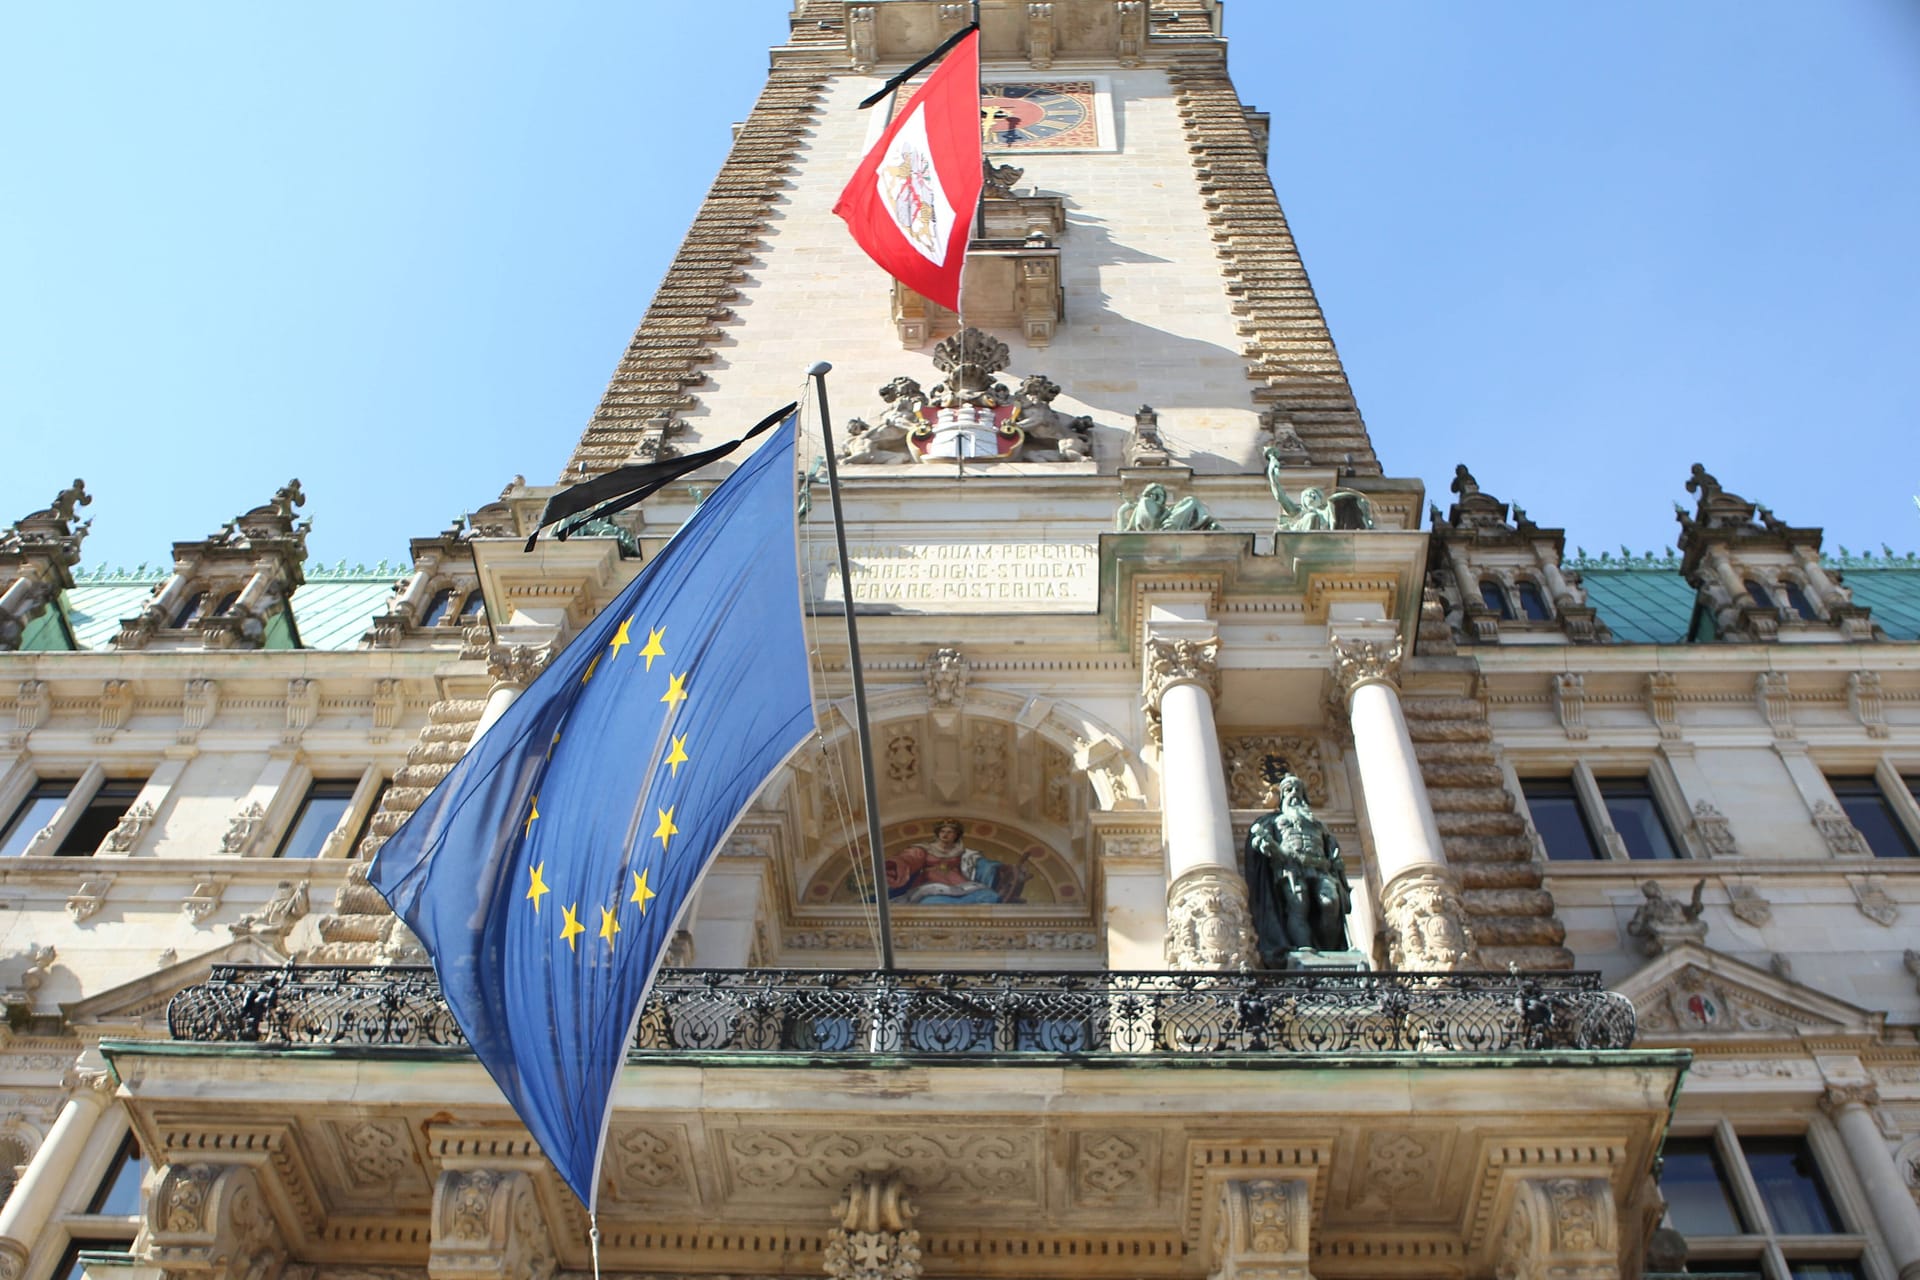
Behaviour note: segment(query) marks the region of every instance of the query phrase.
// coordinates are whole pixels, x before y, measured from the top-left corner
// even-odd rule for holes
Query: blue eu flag
[[[791,417],[707,499],[633,583],[564,650],[485,734],[377,855],[368,876],[431,954],[447,1002],[473,1049],[565,1180],[590,1210],[612,1094],[639,1009],[683,907],[722,840],[761,784],[814,729],[796,554],[794,422]]]

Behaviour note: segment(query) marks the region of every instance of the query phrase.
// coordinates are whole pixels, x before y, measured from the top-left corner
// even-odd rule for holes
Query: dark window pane
[[[1775,1138],[1741,1138],[1742,1149],[1776,1233],[1787,1235],[1829,1234],[1845,1231],[1834,1203],[1821,1178],[1816,1163],[1804,1137],[1779,1137]]]
[[[421,626],[435,626],[446,618],[452,601],[452,592],[450,588],[442,588],[431,597],[421,619]]]
[[[88,1213],[117,1216],[132,1216],[141,1213],[141,1183],[146,1171],[146,1164],[136,1138],[129,1134],[116,1156],[89,1205]]]
[[[1746,579],[1743,584],[1747,593],[1753,600],[1755,604],[1762,608],[1771,608],[1775,607],[1770,595],[1760,583],[1751,579]]]
[[[142,789],[143,783],[136,780],[109,780],[101,786],[78,817],[55,853],[59,856],[90,856],[120,821]]]
[[[1545,844],[1549,858],[1556,860],[1593,860],[1603,856],[1580,807],[1571,779],[1522,779],[1522,788],[1533,823]]]
[[[0,856],[19,856],[33,837],[51,821],[62,805],[72,785],[71,781],[43,781],[36,784],[11,818],[0,839]]]
[[[1711,1137],[1670,1137],[1666,1143],[1659,1183],[1673,1227],[1687,1237],[1740,1235],[1748,1232],[1735,1204],[1716,1145]]]
[[[1860,831],[1877,857],[1916,857],[1916,846],[1873,776],[1828,778],[1841,807],[1855,827]]]
[[[1645,779],[1604,778],[1597,781],[1607,807],[1610,823],[1621,836],[1630,857],[1637,859],[1673,859],[1680,856],[1649,784]]]
[[[1819,620],[1817,612],[1799,584],[1792,582],[1786,582],[1783,587],[1790,606],[1803,620],[1812,621]]]
[[[73,1243],[62,1255],[52,1274],[55,1280],[86,1280],[85,1272],[79,1260],[81,1249],[81,1243]]]
[[[1824,1260],[1820,1261],[1794,1261],[1789,1264],[1790,1274],[1794,1280],[1865,1280],[1865,1273],[1858,1261],[1844,1260]]]
[[[300,810],[294,819],[277,855],[284,858],[312,858],[318,856],[325,841],[349,810],[358,780],[326,780],[312,783]]]
[[[484,595],[481,590],[476,589],[468,594],[461,607],[460,616],[463,620],[470,619],[480,619],[484,614],[485,608]]]
[[[1551,614],[1539,587],[1530,582],[1521,582],[1516,589],[1522,610],[1527,619],[1534,621],[1550,620]]]
[[[214,616],[225,616],[237,602],[240,594],[238,591],[228,593],[222,597],[214,611]]]
[[[1483,602],[1487,608],[1493,611],[1503,620],[1511,619],[1513,615],[1503,590],[1497,582],[1490,580],[1483,580],[1480,585]]]
[[[171,624],[173,628],[177,629],[186,627],[198,613],[204,600],[204,593],[196,592],[191,595],[175,614]]]

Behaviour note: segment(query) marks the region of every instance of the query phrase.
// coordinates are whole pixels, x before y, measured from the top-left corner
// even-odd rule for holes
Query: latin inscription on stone
[[[860,605],[902,612],[1059,610],[1079,607],[1090,611],[1097,606],[1096,552],[1093,544],[1037,542],[960,543],[854,543],[849,546],[855,597]],[[837,604],[844,599],[831,541],[821,540],[809,547],[808,588],[810,601]]]

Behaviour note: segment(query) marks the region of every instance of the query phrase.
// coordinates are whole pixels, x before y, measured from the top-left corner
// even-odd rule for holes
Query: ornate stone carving
[[[1166,485],[1152,482],[1143,488],[1137,499],[1122,502],[1116,513],[1116,530],[1123,532],[1147,532],[1218,531],[1222,528],[1201,499],[1190,495],[1173,501]]]
[[[288,681],[283,741],[289,744],[298,743],[318,715],[320,698],[318,681],[308,678],[293,678]]]
[[[1035,70],[1047,70],[1052,66],[1054,51],[1054,3],[1037,0],[1026,5],[1028,24],[1028,65]]]
[[[202,924],[219,906],[225,888],[220,880],[211,878],[197,881],[193,889],[182,901],[182,911],[196,925]]]
[[[134,703],[134,689],[131,681],[124,679],[109,679],[104,681],[100,700],[95,740],[103,743],[109,741],[115,732],[124,727],[131,714]]]
[[[1343,693],[1349,696],[1364,683],[1384,683],[1396,686],[1403,654],[1401,641],[1397,637],[1390,641],[1336,637],[1332,641],[1335,679]]]
[[[435,1188],[432,1214],[433,1236],[428,1271],[437,1280],[551,1280],[558,1262],[527,1173],[481,1169],[442,1171]]]
[[[1074,1187],[1076,1201],[1085,1204],[1111,1204],[1149,1201],[1153,1193],[1152,1161],[1157,1149],[1153,1131],[1128,1131],[1076,1134],[1074,1145]]]
[[[1656,956],[1683,942],[1703,942],[1709,928],[1702,918],[1705,879],[1695,881],[1689,902],[1683,903],[1666,895],[1658,881],[1649,879],[1640,885],[1644,900],[1626,925],[1626,934],[1637,940],[1643,955]]]
[[[253,937],[284,951],[287,936],[296,922],[307,914],[309,907],[309,881],[292,882],[283,880],[278,883],[274,896],[258,912],[243,914],[227,928],[236,937]]]
[[[1761,672],[1755,679],[1756,702],[1776,739],[1791,739],[1795,733],[1791,708],[1791,695],[1788,676],[1782,672]]]
[[[196,678],[185,681],[183,696],[182,723],[176,739],[185,746],[196,742],[201,732],[210,724],[217,713],[220,695],[218,682],[212,679]]]
[[[113,877],[102,877],[84,879],[79,888],[66,900],[66,906],[76,923],[84,922],[97,914],[104,906],[113,884]]]
[[[937,708],[959,708],[964,702],[969,673],[967,660],[958,648],[944,647],[931,652],[922,667],[930,703]]]
[[[1858,910],[1868,918],[1883,926],[1891,928],[1899,918],[1898,906],[1885,890],[1885,877],[1880,875],[1847,876],[1848,883],[1853,892]]]
[[[1855,828],[1844,811],[1832,801],[1823,799],[1816,804],[1812,812],[1812,820],[1833,855],[1847,857],[1871,857],[1873,852],[1861,832]]]
[[[1831,1116],[1849,1107],[1857,1106],[1871,1109],[1880,1106],[1881,1098],[1878,1087],[1873,1081],[1862,1081],[1829,1083],[1820,1097],[1819,1106]]]
[[[917,1213],[899,1173],[862,1173],[850,1183],[833,1209],[835,1224],[829,1231],[823,1257],[825,1273],[834,1280],[915,1280],[921,1273],[922,1256],[919,1232],[912,1226]]]
[[[1551,697],[1553,706],[1564,733],[1570,740],[1585,740],[1588,736],[1588,729],[1584,722],[1585,697],[1584,676],[1573,672],[1563,672],[1553,676],[1551,684]]]
[[[1171,466],[1172,459],[1161,438],[1157,423],[1157,413],[1150,405],[1144,405],[1136,412],[1134,425],[1128,437],[1124,450],[1124,465],[1129,468]]]
[[[41,509],[0,530],[0,650],[16,650],[27,626],[65,589],[73,585],[71,567],[80,560],[80,545],[90,527],[91,521],[74,522],[75,508],[93,501],[77,478],[71,487],[60,492],[48,508]]]
[[[1052,407],[1062,388],[1043,374],[1028,375],[1015,393],[994,375],[1008,367],[1009,353],[1005,343],[971,326],[935,345],[932,360],[947,378],[928,393],[912,377],[898,376],[877,390],[887,408],[876,424],[850,418],[840,457],[846,465],[900,465],[915,462],[1085,462],[1092,459],[1090,416],[1065,414]],[[911,346],[924,340],[924,320],[902,321],[903,336],[912,328]],[[1028,327],[1029,340],[1045,337]],[[1051,320],[1040,320],[1040,326],[1050,333]],[[1020,171],[1011,169],[1009,180],[1017,179]]]
[[[888,737],[885,750],[886,776],[891,789],[897,792],[912,791],[918,787],[920,780],[919,749],[918,737],[910,727],[891,733]]]
[[[221,847],[223,853],[239,856],[243,856],[250,852],[262,830],[266,815],[265,809],[257,800],[248,804],[231,819],[228,831],[222,836]]]
[[[357,1190],[370,1193],[389,1192],[412,1164],[408,1135],[403,1121],[363,1119],[337,1130],[344,1167],[349,1179]]]
[[[158,815],[152,802],[143,800],[129,809],[103,840],[102,850],[111,853],[125,854],[131,852]]]
[[[52,701],[49,687],[45,681],[31,679],[21,681],[17,687],[15,711],[15,731],[10,740],[10,745],[17,749],[24,746],[30,734],[45,723],[50,716]]]
[[[1677,715],[1677,706],[1679,695],[1679,679],[1674,673],[1661,671],[1649,674],[1645,683],[1646,709],[1663,739],[1672,740],[1681,736]]]
[[[398,724],[404,701],[404,690],[400,679],[384,678],[375,682],[372,704],[372,729],[368,738],[375,743],[384,742]]]
[[[815,1203],[815,1194],[845,1187],[850,1179],[879,1168],[912,1168],[918,1193],[928,1196],[1005,1199],[1034,1198],[1042,1194],[1038,1166],[1042,1163],[1039,1135],[1033,1129],[923,1127],[913,1130],[849,1130],[846,1126],[744,1130],[726,1134],[722,1151],[733,1182],[757,1196]]]
[[[1768,924],[1772,919],[1771,904],[1751,881],[1737,879],[1724,879],[1723,883],[1729,898],[1729,909],[1736,918],[1749,925],[1759,927]]]
[[[1696,802],[1693,810],[1692,825],[1701,846],[1709,856],[1719,858],[1739,857],[1739,852],[1728,818],[1712,804],[1703,799]]]
[[[1170,968],[1179,970],[1238,971],[1251,969],[1257,961],[1245,882],[1228,868],[1200,867],[1183,873],[1169,889],[1167,909],[1168,929],[1164,955]]]
[[[1308,801],[1317,807],[1327,804],[1330,798],[1320,745],[1311,737],[1288,735],[1231,736],[1222,741],[1223,764],[1226,772],[1230,804],[1235,809],[1250,809],[1271,806],[1275,790],[1265,774],[1270,762],[1277,761],[1305,784]]]
[[[1309,1239],[1312,1206],[1310,1182],[1303,1178],[1234,1178],[1221,1183],[1213,1245],[1211,1280],[1309,1280]]]
[[[1602,1177],[1574,1176],[1558,1177],[1544,1176],[1518,1179],[1497,1247],[1495,1275],[1500,1280],[1614,1280],[1619,1275],[1617,1221],[1610,1182]]]
[[[846,17],[850,63],[850,68],[854,73],[863,75],[872,71],[878,60],[876,6],[871,4],[849,6]]]
[[[488,673],[497,683],[520,687],[530,684],[544,668],[552,655],[552,646],[509,645],[493,645],[488,651]]]
[[[1464,902],[1445,867],[1421,866],[1397,877],[1384,889],[1383,911],[1388,927],[1389,964],[1396,970],[1454,970],[1476,967],[1475,945]]]
[[[1016,409],[1012,424],[1027,433],[1022,460],[1080,462],[1092,459],[1091,432],[1093,421],[1088,415],[1069,416],[1052,408],[1052,402],[1061,392],[1060,386],[1041,374],[1033,374],[1023,380],[1015,399]]]
[[[1884,719],[1884,702],[1880,678],[1877,672],[1855,672],[1849,675],[1847,683],[1849,708],[1865,729],[1870,737],[1882,739],[1890,737],[1890,730]]]
[[[608,1160],[624,1198],[684,1185],[688,1179],[681,1153],[681,1144],[668,1134],[652,1128],[634,1127],[616,1130],[611,1138]]]
[[[1259,416],[1262,428],[1256,439],[1268,458],[1276,458],[1281,467],[1305,467],[1311,464],[1310,452],[1297,431],[1291,418],[1276,406],[1265,411]]]
[[[192,1275],[210,1280],[270,1280],[281,1275],[287,1252],[282,1233],[267,1201],[258,1170],[248,1165],[174,1164],[163,1170],[147,1202],[147,1250],[144,1261],[169,1275]]]
[[[1179,684],[1194,684],[1205,690],[1210,699],[1219,696],[1218,637],[1210,637],[1202,640],[1152,637],[1147,640],[1145,647],[1144,693],[1149,712],[1156,715],[1166,690]]]

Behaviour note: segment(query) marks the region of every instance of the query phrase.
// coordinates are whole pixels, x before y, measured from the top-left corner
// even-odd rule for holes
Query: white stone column
[[[81,1155],[112,1098],[114,1082],[109,1070],[74,1067],[68,1078],[73,1091],[0,1212],[0,1277],[24,1276],[33,1245],[41,1239]]]
[[[1452,970],[1473,967],[1475,960],[1465,909],[1451,873],[1395,683],[1401,659],[1400,639],[1332,637],[1336,677],[1345,694],[1382,892],[1382,906],[1390,931],[1395,968]]]
[[[1235,855],[1231,817],[1213,706],[1218,686],[1218,637],[1199,639],[1149,636],[1144,649],[1144,695],[1151,730],[1156,730],[1161,746],[1161,797],[1169,872],[1167,962],[1175,969],[1238,970],[1255,962],[1247,887]]]
[[[495,645],[489,653],[489,673],[496,681],[490,690],[480,718],[470,741],[477,741],[505,712],[545,666],[553,651],[550,646],[512,645]]]
[[[1856,1175],[1872,1207],[1881,1238],[1901,1280],[1920,1280],[1920,1209],[1908,1191],[1871,1110],[1879,1101],[1876,1087],[1870,1083],[1829,1085],[1821,1102],[1838,1131]]]

